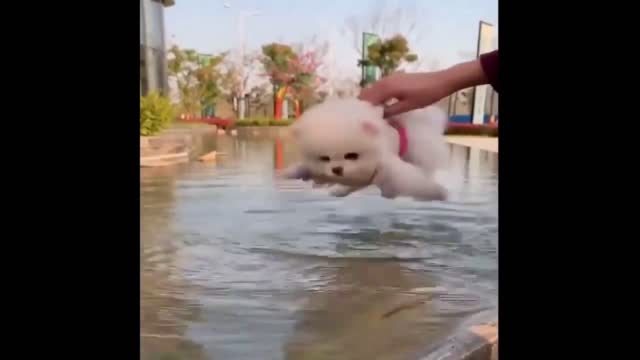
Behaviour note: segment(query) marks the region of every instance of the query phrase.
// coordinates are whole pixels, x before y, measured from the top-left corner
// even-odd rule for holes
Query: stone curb
[[[189,156],[188,152],[182,152],[180,153],[172,153],[168,154],[143,157],[140,158],[140,167],[152,167],[165,166],[180,163],[189,162]]]
[[[465,329],[459,334],[449,339],[434,352],[425,357],[420,358],[420,360],[498,360],[498,326],[496,322],[492,322],[484,324],[472,325]]]
[[[494,153],[499,153],[499,142],[498,138],[474,136],[459,136],[449,135],[445,137],[447,142],[451,144],[458,145],[467,146],[473,148],[477,148],[481,150],[488,151]]]
[[[217,128],[212,126],[211,127],[194,129],[186,128],[175,128],[169,129],[163,133],[153,136],[146,137],[140,136],[140,167],[154,167],[167,166],[187,162],[190,160],[197,145],[196,137],[209,133],[215,134]]]

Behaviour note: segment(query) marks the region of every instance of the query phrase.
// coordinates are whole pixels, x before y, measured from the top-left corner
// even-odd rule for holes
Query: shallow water
[[[226,154],[213,163],[192,163],[170,168],[141,169],[141,350],[143,359],[411,359],[428,353],[467,323],[496,317],[498,282],[497,246],[498,230],[497,155],[452,145],[451,168],[448,180],[452,188],[452,200],[444,203],[423,203],[405,199],[385,200],[372,188],[339,200],[302,182],[277,180],[274,172],[295,160],[295,149],[285,141],[259,137],[221,137],[211,146]]]

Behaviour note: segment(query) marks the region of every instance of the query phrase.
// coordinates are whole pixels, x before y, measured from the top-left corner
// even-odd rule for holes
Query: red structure
[[[218,118],[219,117],[203,118],[195,118],[189,117],[191,118],[183,118],[178,121],[189,123],[205,123],[211,125],[215,125],[222,129],[228,129],[234,127],[234,121],[230,119]]]
[[[274,149],[275,161],[275,169],[278,170],[284,169],[284,145],[282,140],[278,138],[275,141]]]
[[[485,124],[458,123],[455,122],[449,122],[446,129],[445,133],[451,135],[482,135],[497,136],[499,127],[497,122]]]

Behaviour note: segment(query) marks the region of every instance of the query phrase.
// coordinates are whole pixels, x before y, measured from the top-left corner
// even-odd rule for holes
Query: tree
[[[224,53],[220,55],[212,57],[205,63],[200,65],[195,72],[198,83],[196,92],[197,96],[200,100],[200,104],[202,108],[213,107],[215,104],[217,99],[222,93],[220,83],[222,76],[219,67],[226,55]]]
[[[226,59],[223,64],[225,71],[222,77],[221,84],[224,94],[228,98],[231,103],[233,99],[241,97],[243,92],[246,93],[246,89],[251,89],[262,86],[264,82],[262,77],[258,76],[261,65],[261,58],[260,54],[255,53],[244,57],[242,66],[244,67],[241,69],[237,61],[230,59]]]
[[[265,71],[265,75],[269,77],[274,89],[275,100],[274,115],[276,119],[280,119],[282,115],[283,100],[287,94],[291,94],[296,102],[296,116],[301,113],[300,99],[310,93],[323,80],[317,76],[316,71],[321,64],[315,52],[309,51],[302,54],[297,54],[290,45],[276,43],[272,43],[262,47],[263,56],[262,61]]]
[[[225,71],[222,77],[221,82],[221,86],[223,90],[225,95],[231,98],[238,95],[240,90],[241,80],[240,72],[236,63],[231,60],[227,59],[224,64]]]
[[[192,50],[183,50],[174,45],[169,51],[169,57],[168,64],[169,76],[175,80],[177,88],[181,111],[188,113],[194,113],[197,109],[198,102],[194,92],[194,87],[197,81],[195,74],[197,67],[197,53]]]
[[[396,34],[402,34],[409,44],[421,44],[425,31],[417,31],[418,20],[423,22],[429,17],[418,6],[416,1],[408,2],[403,1],[401,6],[385,0],[379,0],[374,5],[369,7],[370,11],[364,15],[356,16],[351,16],[346,19],[341,30],[343,36],[347,38],[351,44],[353,49],[362,59],[362,49],[363,33],[367,32],[375,34],[384,39],[389,38]],[[412,62],[406,62],[400,66],[408,71],[415,71],[422,66],[423,57]]]
[[[273,85],[278,86],[284,85],[290,81],[292,77],[291,68],[291,63],[297,56],[294,50],[288,45],[276,43],[272,43],[262,47],[262,52],[263,56],[261,60],[266,73]]]
[[[302,105],[314,101],[316,89],[326,80],[317,75],[317,71],[321,65],[320,55],[314,51],[308,51],[303,53],[292,61],[292,70],[294,75],[290,85],[290,92],[294,99],[295,111],[296,117],[300,115],[302,111]]]
[[[265,74],[269,79],[272,85],[274,94],[274,118],[279,119],[282,115],[282,104],[287,90],[287,86],[291,79],[290,62],[297,56],[291,47],[287,45],[278,43],[272,43],[262,47],[262,52],[263,56],[261,60],[265,71]]]
[[[314,74],[315,79],[307,84],[303,92],[304,93],[299,99],[305,104],[315,102],[321,100],[318,92],[332,93],[336,75],[336,67],[330,42],[326,40],[320,40],[317,34],[301,43],[294,45],[294,49],[301,57],[303,64],[306,63],[306,69],[301,69],[309,73]]]
[[[220,86],[222,76],[219,67],[226,56],[226,52],[215,56],[203,58],[194,51],[189,49],[183,50],[174,45],[169,51],[168,67],[170,76],[175,82],[177,87],[180,105],[182,111],[192,115],[198,113],[201,108],[213,105],[222,92]]]
[[[368,57],[363,63],[363,65],[374,65],[381,69],[382,76],[386,76],[397,70],[400,65],[404,62],[413,62],[417,60],[417,55],[411,53],[406,39],[401,35],[396,35],[391,38],[377,42],[369,46],[368,51]]]

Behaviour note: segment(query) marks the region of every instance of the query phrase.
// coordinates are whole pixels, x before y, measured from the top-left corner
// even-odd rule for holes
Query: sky
[[[343,32],[347,18],[355,16],[364,19],[382,5],[391,10],[401,8],[407,11],[418,21],[413,33],[419,38],[409,45],[422,61],[422,66],[442,68],[467,59],[474,54],[477,45],[478,23],[482,20],[498,26],[498,0],[283,0],[227,0],[231,8],[224,7],[225,0],[177,0],[174,6],[165,9],[165,25],[169,44],[176,44],[183,48],[191,48],[203,53],[216,53],[229,50],[237,50],[240,43],[238,20],[240,13],[257,11],[258,15],[249,17],[245,25],[247,51],[258,50],[262,45],[272,42],[296,43],[309,41],[315,34],[319,39],[328,41],[332,44],[335,67],[339,73],[358,76],[361,70],[356,66],[359,56],[348,33]],[[389,25],[402,30],[404,23]],[[493,42],[497,47],[497,39]]]

